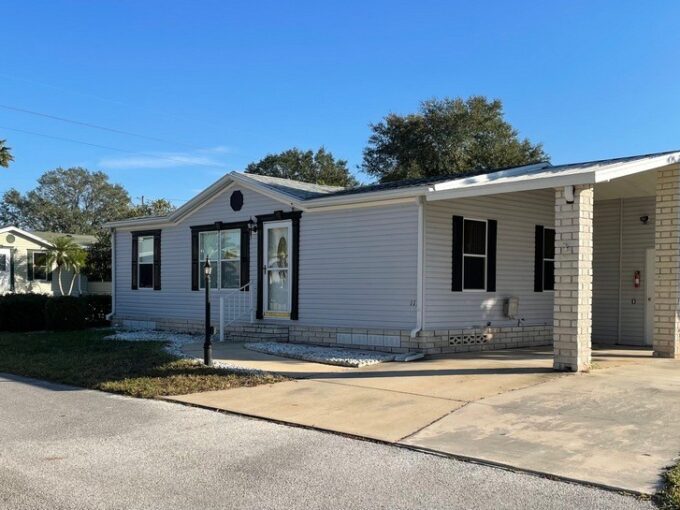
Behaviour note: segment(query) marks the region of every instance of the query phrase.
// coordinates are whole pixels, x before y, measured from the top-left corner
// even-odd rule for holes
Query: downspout
[[[417,243],[417,278],[416,301],[416,326],[410,333],[411,338],[415,338],[424,326],[424,246],[425,242],[424,233],[425,222],[424,213],[424,197],[420,196],[418,199],[418,230],[417,234],[418,238]]]
[[[106,320],[111,320],[115,313],[116,299],[116,246],[115,242],[116,234],[115,229],[113,226],[111,229],[111,256],[112,260],[111,273],[111,312],[105,316]]]

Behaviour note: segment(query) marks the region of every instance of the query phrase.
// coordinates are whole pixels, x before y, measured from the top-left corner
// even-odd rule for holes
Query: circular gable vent
[[[13,234],[8,234],[6,237],[6,241],[9,245],[10,244],[14,243],[16,238],[15,237]]]
[[[241,211],[244,201],[243,195],[241,191],[237,190],[231,194],[230,199],[230,205],[233,211]]]

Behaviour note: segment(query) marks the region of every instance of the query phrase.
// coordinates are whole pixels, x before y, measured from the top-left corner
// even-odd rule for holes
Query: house
[[[52,246],[52,242],[55,238],[65,236],[71,237],[79,246],[86,249],[96,241],[95,236],[57,233],[53,232],[29,232],[14,226],[0,227],[0,294],[11,293],[23,293],[30,292],[53,295],[60,295],[59,285],[54,276],[53,268],[47,266],[47,250]],[[97,293],[109,293],[110,284],[95,282],[88,282],[86,277],[81,275],[75,282],[74,293],[82,292]],[[71,282],[72,273],[63,270],[62,280],[66,292]]]
[[[234,172],[228,174],[168,216],[113,222],[114,306],[113,319],[117,324],[201,331],[204,317],[204,264],[207,256],[211,265],[212,320],[230,332],[233,339],[264,338],[399,351],[454,352],[554,344],[554,368],[578,371],[589,367],[591,342],[651,347],[658,356],[680,357],[678,305],[680,271],[680,151],[668,152],[567,165],[535,164],[478,175],[454,176],[369,185],[346,190]]]

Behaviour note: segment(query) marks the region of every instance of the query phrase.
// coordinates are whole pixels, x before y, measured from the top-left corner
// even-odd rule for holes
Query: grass
[[[134,342],[103,340],[110,332],[102,329],[70,332],[0,333],[0,371],[86,388],[107,391],[137,397],[150,398],[273,383],[285,379],[277,375],[238,373],[224,369],[206,367],[198,362],[178,358],[164,351],[162,342]]]
[[[680,510],[680,463],[679,463],[667,471],[664,476],[665,486],[664,490],[658,495],[659,507],[665,510]]]

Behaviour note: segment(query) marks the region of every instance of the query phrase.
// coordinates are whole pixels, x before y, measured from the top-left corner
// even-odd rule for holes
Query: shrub
[[[51,330],[70,330],[83,329],[86,324],[86,307],[83,298],[68,296],[61,296],[59,297],[52,297],[47,300],[44,310],[45,322],[46,329]]]
[[[106,320],[106,316],[111,310],[111,305],[112,299],[110,295],[86,295],[79,298],[83,300],[85,309],[85,321],[87,327],[97,327],[109,325],[109,321]]]
[[[28,294],[9,294],[0,296],[0,331],[28,331],[45,329],[45,318],[44,311],[48,296],[40,294],[26,293]]]

